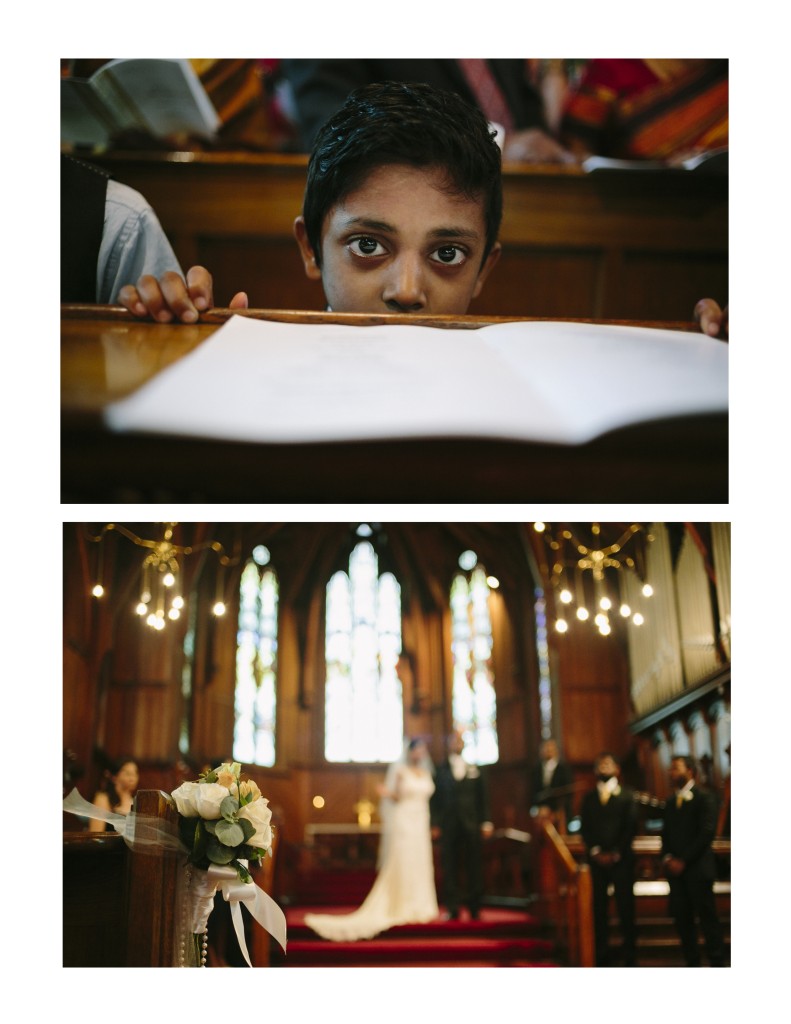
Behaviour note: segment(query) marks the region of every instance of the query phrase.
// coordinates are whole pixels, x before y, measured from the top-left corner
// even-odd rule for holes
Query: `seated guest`
[[[485,116],[455,93],[440,92],[425,85],[386,83],[366,87],[355,93],[319,133],[308,168],[302,215],[295,219],[295,234],[307,276],[322,283],[330,310],[338,312],[382,313],[465,314],[500,257],[499,229],[502,213],[501,154]],[[203,268],[192,268],[184,281],[179,275],[149,276],[121,290],[120,301],[135,315],[192,322],[213,303],[211,275]],[[231,302],[231,308],[245,308],[248,296],[239,292]]]
[[[133,761],[128,759],[118,761],[110,766],[104,773],[103,781],[92,802],[96,806],[104,810],[126,815],[132,810],[135,792],[138,786],[139,776],[137,764]],[[107,826],[105,822],[99,819],[90,819],[89,826],[89,831],[104,831]]]
[[[183,273],[155,213],[140,193],[114,180],[103,170],[62,153],[61,158],[61,301],[76,303],[116,303],[122,285],[145,274],[158,277],[168,272]]]
[[[365,59],[282,60],[281,72],[289,85],[304,148],[309,152],[313,148],[320,129],[341,107],[352,92],[366,85],[388,81],[425,83],[436,90],[455,92],[469,103],[477,105],[488,119],[502,128],[504,136],[503,159],[509,161],[564,163],[574,159],[549,133],[540,86],[534,84],[533,62],[523,59]]]
[[[561,141],[580,158],[592,155],[626,159],[680,160],[693,153],[728,146],[728,61],[711,59],[650,60],[643,59],[590,60],[567,100],[560,128]]]

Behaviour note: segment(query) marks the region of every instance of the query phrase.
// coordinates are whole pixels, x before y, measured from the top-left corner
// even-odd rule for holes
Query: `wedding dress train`
[[[347,914],[306,914],[305,923],[322,937],[335,941],[353,941],[370,938],[391,927],[401,924],[430,921],[438,916],[430,826],[429,799],[434,790],[434,781],[427,771],[416,771],[400,763],[396,768],[399,800],[384,802],[378,877],[365,900],[357,910]]]

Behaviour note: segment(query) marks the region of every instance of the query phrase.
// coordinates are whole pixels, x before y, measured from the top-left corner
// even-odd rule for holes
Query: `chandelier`
[[[225,568],[238,562],[238,558],[228,556],[223,545],[218,540],[208,540],[192,545],[178,545],[173,542],[174,529],[180,524],[176,522],[161,523],[161,536],[149,539],[139,536],[126,526],[115,523],[105,523],[97,535],[87,533],[88,540],[98,545],[97,566],[91,593],[96,600],[105,596],[104,571],[104,542],[109,533],[118,533],[146,551],[140,566],[139,598],[134,611],[155,631],[163,631],[168,621],[178,620],[185,611],[185,601],[182,588],[182,568],[185,557],[210,549],[216,554],[218,563],[215,598],[212,608],[214,616],[222,616],[226,610],[223,587]]]
[[[556,609],[555,630],[562,634],[569,630],[569,618],[575,618],[580,622],[592,621],[602,636],[611,634],[614,620],[629,621],[639,628],[645,621],[645,603],[655,592],[646,577],[643,555],[643,542],[654,539],[641,523],[628,525],[611,543],[604,543],[601,524],[594,522],[584,530],[591,535],[582,537],[582,528],[566,524],[553,525],[536,521],[533,525],[535,532],[543,537],[548,554],[548,572]],[[639,585],[629,591],[640,594],[640,607],[632,607],[622,595],[622,577],[633,573]]]

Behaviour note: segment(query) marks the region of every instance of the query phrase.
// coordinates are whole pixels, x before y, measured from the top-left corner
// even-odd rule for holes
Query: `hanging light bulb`
[[[619,610],[622,617],[627,618],[631,615],[631,607],[626,603],[622,603]]]
[[[570,604],[573,600],[573,596],[570,590],[565,586],[560,592],[559,596],[562,603],[566,604]]]
[[[212,611],[215,616],[219,617],[225,614],[226,608],[225,603],[221,600],[217,600],[213,606]]]
[[[586,621],[589,617],[589,613],[587,609],[583,606],[577,608],[576,614],[577,618],[582,621]]]
[[[104,589],[101,583],[96,583],[92,589],[92,595],[97,598],[102,597],[104,593]]]
[[[638,626],[642,625],[644,621],[644,617],[641,613],[637,612],[632,617],[632,621],[634,625]]]
[[[654,592],[652,587],[650,583],[645,583],[642,588],[642,592],[644,596],[648,597],[652,596]]]
[[[555,628],[557,632],[563,634],[568,631],[568,624],[566,620],[562,618],[557,619],[555,624]]]

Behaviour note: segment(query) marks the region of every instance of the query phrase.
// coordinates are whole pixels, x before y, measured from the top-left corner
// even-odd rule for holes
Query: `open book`
[[[212,137],[220,126],[220,119],[196,72],[187,59],[119,59],[110,61],[88,78],[67,77],[61,80],[61,142],[81,146],[104,145],[123,132],[138,130],[162,139],[178,136]]]
[[[582,444],[605,432],[641,421],[701,413],[725,413],[728,406],[728,345],[700,334],[641,328],[557,322],[510,322],[473,329],[449,329],[410,325],[358,326],[280,323],[234,316],[197,348],[130,395],[106,408],[106,423],[113,429],[247,442],[280,443],[419,438],[489,438],[565,444]]]
[[[728,175],[728,147],[723,147],[706,151],[702,151],[681,161],[657,160],[621,159],[593,156],[583,161],[582,166],[587,173],[594,173],[612,171],[686,171]]]

